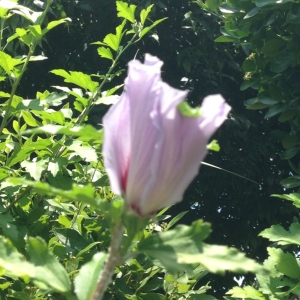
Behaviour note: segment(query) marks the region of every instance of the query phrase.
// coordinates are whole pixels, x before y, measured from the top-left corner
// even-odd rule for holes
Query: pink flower
[[[126,205],[141,216],[148,216],[165,207],[181,201],[185,190],[198,172],[199,167],[207,152],[206,147],[208,141],[213,134],[224,121],[231,109],[220,95],[212,95],[205,98],[201,108],[201,116],[185,116],[177,106],[187,97],[187,91],[183,91],[172,88],[161,80],[161,67],[163,63],[156,57],[146,55],[144,64],[136,60],[129,62],[128,76],[125,82],[125,90],[118,102],[111,107],[103,119],[104,131],[103,155],[105,167],[110,180],[111,188],[115,193],[124,197]]]

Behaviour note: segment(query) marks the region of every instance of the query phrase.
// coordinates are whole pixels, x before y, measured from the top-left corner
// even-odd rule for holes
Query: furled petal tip
[[[201,162],[206,154],[206,145],[211,136],[224,121],[231,109],[220,95],[214,95],[206,97],[201,108],[202,116],[185,116],[177,107],[186,97],[188,92],[175,89],[162,81],[160,76],[162,63],[157,57],[146,55],[144,64],[135,60],[129,63],[128,75],[125,82],[125,89],[118,102],[111,107],[103,119],[103,123],[105,131],[103,146],[104,163],[109,177],[112,189],[115,193],[124,197],[127,206],[141,216],[149,216],[164,207],[180,201],[186,188],[197,174]]]

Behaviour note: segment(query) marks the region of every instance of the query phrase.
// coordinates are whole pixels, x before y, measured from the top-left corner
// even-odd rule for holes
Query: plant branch
[[[122,241],[124,228],[122,222],[114,227],[111,238],[111,245],[109,250],[108,257],[97,284],[92,296],[90,300],[101,300],[110,282],[115,270],[115,267],[121,264],[123,259],[119,252],[120,246]]]

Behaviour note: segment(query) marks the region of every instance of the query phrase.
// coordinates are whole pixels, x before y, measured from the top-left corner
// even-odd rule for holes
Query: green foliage
[[[161,264],[166,268],[168,272],[173,273],[180,271],[192,272],[193,266],[200,264],[206,267],[210,271],[214,273],[223,273],[227,270],[238,272],[249,272],[247,271],[257,272],[262,271],[261,266],[257,264],[253,261],[246,258],[240,253],[237,250],[223,246],[209,245],[202,242],[210,234],[210,225],[199,220],[195,222],[191,226],[179,225],[174,229],[169,231],[154,235],[144,240],[139,243],[138,250],[160,261]]]
[[[284,149],[280,158],[288,160],[296,176],[292,178],[294,184],[288,184],[290,179],[281,182],[287,188],[292,188],[299,185],[299,168],[298,164],[299,144],[299,112],[298,107],[300,91],[297,82],[300,68],[299,51],[300,26],[299,11],[299,4],[292,1],[272,1],[258,0],[254,2],[250,1],[225,1],[220,6],[221,16],[224,21],[224,25],[221,29],[222,36],[218,38],[216,42],[232,42],[242,47],[248,56],[242,66],[245,73],[244,82],[241,86],[241,91],[251,88],[256,91],[256,97],[244,101],[247,109],[268,109],[265,115],[267,119],[277,116],[279,123],[289,123],[291,128],[279,136],[275,129],[272,134],[273,138],[281,142]]]
[[[104,253],[100,252],[95,254],[91,260],[81,268],[78,274],[75,278],[74,282],[75,286],[75,292],[79,300],[87,300],[91,299],[91,297],[94,291],[94,287],[95,287],[98,281],[102,271],[104,263],[107,257],[108,256]]]
[[[45,55],[33,56],[49,41],[45,38],[58,26],[68,26],[71,20],[63,16],[60,20],[49,21],[48,11],[53,13],[48,0],[41,13],[12,1],[0,1],[1,28],[0,61],[1,80],[6,84],[0,94],[3,101],[0,107],[2,113],[0,151],[1,201],[0,205],[1,255],[0,263],[2,296],[18,299],[91,299],[107,258],[107,249],[114,244],[114,227],[123,222],[125,226],[125,234],[121,233],[120,251],[127,256],[112,272],[114,284],[109,286],[104,299],[185,299],[214,299],[205,293],[211,288],[203,278],[210,272],[223,273],[227,270],[239,272],[262,271],[262,267],[232,248],[210,245],[202,242],[210,233],[210,225],[201,221],[194,222],[191,227],[179,225],[175,226],[187,212],[182,212],[166,222],[169,217],[162,212],[157,217],[157,222],[124,215],[124,202],[111,192],[102,162],[101,147],[104,132],[86,124],[89,120],[89,114],[96,105],[108,105],[118,100],[118,96],[113,94],[123,85],[112,86],[110,82],[124,71],[116,68],[125,51],[163,21],[165,17],[152,21],[149,17],[155,6],[151,4],[138,10],[138,6],[116,0],[117,15],[122,20],[113,33],[105,34],[103,41],[93,43],[99,45],[98,54],[111,62],[108,71],[102,69],[96,74],[88,74],[83,71],[68,71],[63,68],[56,68],[49,72],[62,78],[67,86],[53,85],[59,92],[45,90],[35,93],[33,100],[25,97],[20,87],[32,62],[45,60]],[[10,31],[4,31],[7,25]],[[244,264],[239,266],[242,259]]]
[[[289,177],[280,181],[285,189],[294,189],[299,187],[299,166],[298,162],[299,148],[299,87],[297,83],[299,75],[299,35],[300,31],[299,22],[299,3],[292,1],[268,1],[263,0],[249,1],[206,1],[205,4],[198,2],[199,6],[217,15],[222,19],[221,36],[214,40],[218,43],[229,42],[241,47],[247,56],[241,66],[244,73],[244,81],[240,87],[241,92],[251,89],[250,93],[251,97],[244,102],[246,107],[251,110],[259,110],[268,109],[264,117],[267,120],[276,116],[278,121],[271,121],[273,132],[266,132],[275,140],[281,143],[284,150],[280,153],[280,158],[287,161],[291,170]],[[281,248],[268,248],[269,257],[263,264],[271,271],[271,275],[258,274],[252,286],[235,287],[228,292],[231,297],[226,299],[240,298],[245,299],[289,299],[299,296],[299,261],[297,257],[298,250],[293,245],[299,245],[299,222],[294,222],[287,231],[282,225],[275,225],[261,232],[260,236],[267,238],[273,242],[272,246]],[[286,195],[273,194],[272,196],[291,201],[299,209],[299,193],[293,193]]]

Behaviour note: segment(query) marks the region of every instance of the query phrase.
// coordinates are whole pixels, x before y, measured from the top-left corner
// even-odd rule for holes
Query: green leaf
[[[1,215],[0,220],[0,227],[2,230],[4,235],[9,238],[16,243],[18,242],[18,236],[19,238],[18,230],[17,226],[13,224],[15,220],[14,219],[11,215]]]
[[[20,128],[19,124],[17,120],[13,120],[13,123],[12,126],[13,124],[13,128],[17,134],[18,133],[20,132]]]
[[[74,71],[70,71],[70,73],[62,69],[57,69],[50,71],[50,72],[56,75],[61,76],[66,79],[63,81],[67,82],[72,83],[83,88],[92,92],[95,92],[98,86],[98,83],[93,81],[90,76],[81,72]]]
[[[161,19],[160,19],[154,22],[151,26],[143,28],[144,29],[140,32],[139,37],[140,38],[141,38],[156,26],[163,21],[169,18],[166,17]]]
[[[273,242],[277,242],[280,245],[284,245],[293,244],[300,245],[300,224],[298,223],[292,223],[288,231],[287,231],[280,225],[274,225],[267,229],[266,229],[258,235],[268,239]],[[273,195],[271,196],[275,196],[277,195]]]
[[[47,24],[46,28],[44,28],[42,34],[43,32],[43,36],[44,35],[52,29],[59,25],[67,22],[71,22],[72,20],[69,18],[63,18],[63,19],[52,21]]]
[[[23,255],[22,255],[15,249],[10,241],[4,237],[0,236],[0,267],[3,271],[5,275],[10,276],[14,276],[21,277],[27,281],[30,277],[33,277],[35,273],[34,266],[25,260]]]
[[[42,35],[42,30],[40,25],[31,25],[33,26],[28,26],[28,28],[32,35],[35,39],[37,41],[41,39]]]
[[[69,128],[63,126],[57,125],[46,125],[41,127],[27,130],[22,133],[25,135],[29,135],[39,133],[52,134],[50,135],[63,134],[69,136],[75,136],[79,137],[80,140],[84,141],[97,140],[102,141],[103,137],[103,131],[101,130],[96,130],[93,126],[89,125],[83,126],[74,126],[74,127],[69,129]]]
[[[29,126],[36,127],[41,125],[37,122],[37,121],[32,115],[29,111],[24,111],[26,110],[22,111],[21,115],[23,118],[26,124],[28,124]]]
[[[123,34],[123,29],[126,23],[125,19],[120,26],[119,24],[119,26],[116,29],[116,34],[113,34],[111,33],[107,35],[106,36],[103,41],[104,41],[104,43],[110,47],[115,51],[118,51]]]
[[[73,185],[70,190],[64,190],[56,188],[52,186],[47,183],[31,181],[27,180],[23,178],[13,178],[11,177],[6,180],[7,183],[13,185],[19,185],[30,186],[34,188],[36,192],[42,195],[60,196],[62,197],[61,202],[70,202],[77,201],[89,204],[97,208],[102,209],[104,204],[108,202],[105,200],[96,199],[94,195],[94,187],[90,184],[83,186]]]
[[[179,221],[182,217],[188,213],[188,211],[184,211],[182,212],[172,219],[168,224],[166,228],[166,230],[168,230]]]
[[[54,177],[58,174],[61,169],[62,171],[63,166],[67,166],[68,162],[69,161],[65,158],[63,157],[59,157],[49,162],[48,167],[48,169]]]
[[[47,106],[58,106],[62,104],[63,103],[62,100],[64,100],[68,98],[68,93],[64,92],[58,93],[57,92],[47,93],[47,91],[44,91],[46,92],[42,95],[37,95],[39,96],[37,97],[42,99],[38,99],[41,103],[42,105]],[[46,97],[45,95],[46,93]]]
[[[294,1],[292,0],[279,0],[281,1],[275,0],[255,0],[255,5],[258,7],[263,7],[269,5],[279,5],[290,2]]]
[[[295,146],[297,147],[293,147],[286,150],[280,155],[281,159],[286,159],[288,160],[292,158],[299,152],[300,148],[299,146]],[[291,180],[295,181],[291,184],[284,181],[286,180],[281,180],[283,181],[279,182],[287,188],[291,188],[299,185],[296,183],[298,182],[300,183],[299,179],[297,182],[296,177],[295,178]],[[292,184],[295,183],[296,185]]]
[[[47,244],[40,238],[36,238],[30,237],[28,241],[26,249],[30,259],[30,262],[34,264],[35,268],[35,284],[43,289],[49,289],[54,290],[60,292],[68,292],[71,288],[71,284],[67,273],[63,266],[59,262],[49,250]]]
[[[151,12],[152,8],[154,5],[155,4],[151,4],[151,5],[141,11],[140,16],[141,23],[143,26],[147,18],[149,13]]]
[[[36,162],[24,161],[21,163],[21,167],[26,169],[25,170],[30,174],[31,177],[37,181],[40,180],[42,174],[44,170],[46,170],[48,165],[48,161],[44,160],[41,160]]]
[[[10,167],[21,161],[23,161],[27,159],[30,154],[30,153],[34,152],[38,150],[43,150],[48,149],[48,146],[52,144],[52,141],[47,139],[43,140],[39,138],[36,142],[32,142],[29,138],[28,143],[24,144],[22,148],[20,148],[18,152],[17,147],[16,143],[14,151],[15,150],[12,156],[9,158],[8,165]]]
[[[65,228],[57,228],[54,230],[56,235],[59,240],[67,249],[67,251],[74,253],[81,251],[87,247],[93,242],[92,240],[88,238],[84,238],[83,236],[79,234],[79,232],[73,229]]]
[[[170,272],[173,273],[181,271],[185,271],[192,272],[193,266],[189,263],[179,263],[179,254],[185,254],[189,255],[193,253],[197,253],[201,251],[202,242],[209,234],[211,230],[209,224],[205,223],[201,220],[193,222],[191,226],[179,225],[172,230],[165,232],[157,233],[141,241],[138,245],[138,250],[146,254],[159,260],[162,265]]]
[[[255,60],[251,59],[252,60],[245,60],[243,63],[242,67],[245,72],[251,72],[256,70],[256,64]]]
[[[300,22],[300,12],[299,3],[292,3],[291,9],[289,11],[286,19],[288,23],[295,24],[299,24]]]
[[[99,47],[97,50],[98,53],[101,57],[106,58],[112,60],[113,60],[113,55],[110,49],[105,47]]]
[[[288,189],[288,188],[292,188],[300,186],[300,177],[298,176],[292,176],[294,177],[289,177],[280,181],[280,184],[284,186],[284,187]],[[286,150],[287,151],[290,149]],[[292,149],[294,149],[293,147]]]
[[[201,252],[197,254],[185,254],[179,253],[178,258],[178,263],[190,264],[194,264],[199,263],[206,267],[210,272],[214,273],[225,274],[225,271],[230,271],[240,273],[245,273],[249,272],[258,273],[263,272],[263,267],[255,262],[254,260],[246,258],[244,254],[240,252],[236,249],[225,246],[213,245],[208,245],[203,243],[203,247],[201,248]]]
[[[187,101],[182,101],[177,107],[182,115],[188,117],[195,117],[197,118],[202,116],[201,109],[201,107],[192,108],[188,103]]]
[[[80,141],[73,140],[71,143],[71,145],[67,145],[68,149],[69,149],[75,152],[83,159],[88,162],[97,162],[98,160],[97,154],[95,150],[95,149],[90,146],[81,146],[82,142]]]
[[[275,197],[276,197],[290,201],[292,201],[294,205],[298,208],[300,208],[300,193],[293,193],[289,194],[283,194],[285,195],[278,194],[274,194],[270,196]],[[296,181],[299,182],[299,181],[300,180]]]
[[[265,44],[262,49],[263,54],[268,57],[274,57],[278,55],[280,48],[282,48],[287,43],[282,39],[269,39]]]
[[[250,18],[254,16],[262,10],[258,7],[256,7],[252,9],[244,16],[244,19]]]
[[[228,294],[232,296],[233,297],[244,299],[263,300],[265,300],[265,298],[263,294],[261,292],[250,286],[246,286],[242,288],[240,287],[235,287],[229,290],[226,294]]]
[[[221,0],[206,0],[205,3],[209,9],[213,11],[214,12],[218,12],[219,7],[222,2]]]
[[[300,276],[300,269],[298,264],[298,260],[295,257],[295,256],[290,253],[285,253],[280,249],[272,248],[268,248],[268,252],[271,258],[276,264],[276,268],[278,271],[291,278],[299,280]]]
[[[286,108],[285,105],[281,104],[277,104],[272,106],[271,106],[268,111],[263,118],[268,119],[280,113]]]
[[[257,100],[261,103],[265,105],[271,106],[277,104],[279,101],[267,95],[259,94],[257,98]]]
[[[75,278],[74,282],[75,288],[75,292],[79,300],[90,300],[99,279],[105,262],[107,258],[107,253],[99,252],[94,255],[91,261],[82,266],[78,274]]]
[[[179,225],[175,229],[165,232],[157,233],[141,241],[138,246],[138,251],[156,259],[171,273],[182,272],[180,271],[192,272],[194,265],[201,264],[207,268],[210,272],[224,274],[226,270],[237,272],[260,272],[264,269],[254,261],[246,258],[244,254],[240,253],[235,249],[222,246],[212,245],[208,245],[202,242],[210,234],[210,225],[200,220],[193,222],[191,226]]]
[[[50,109],[46,110],[48,111],[32,111],[33,114],[40,117],[43,121],[44,125],[46,123],[51,123],[63,125],[65,124],[65,119],[63,114],[61,111],[57,111]]]
[[[21,63],[21,60],[12,58],[10,55],[4,52],[0,51],[0,67],[9,75],[11,75],[15,66]]]
[[[236,38],[228,36],[221,36],[217,38],[213,41],[216,42],[236,42]]]
[[[281,73],[287,69],[291,64],[293,60],[293,53],[290,51],[285,51],[283,52],[278,54],[271,63],[270,66],[270,70],[277,73]]]
[[[291,148],[300,144],[300,142],[298,138],[294,135],[290,135],[286,136],[282,141],[282,144],[285,149],[287,149]]]
[[[31,99],[33,100],[28,99],[24,99],[17,105],[16,110],[22,110],[20,111],[27,110],[25,111],[32,110],[44,110],[44,108],[41,104],[40,100],[38,99]]]
[[[129,5],[128,3],[121,1],[116,1],[117,9],[118,13],[117,15],[118,17],[122,17],[132,23],[136,22],[135,21],[135,15],[134,17],[135,10],[137,6],[132,4],[133,5]]]
[[[206,147],[208,150],[218,152],[220,151],[220,147],[217,140],[212,140]]]

